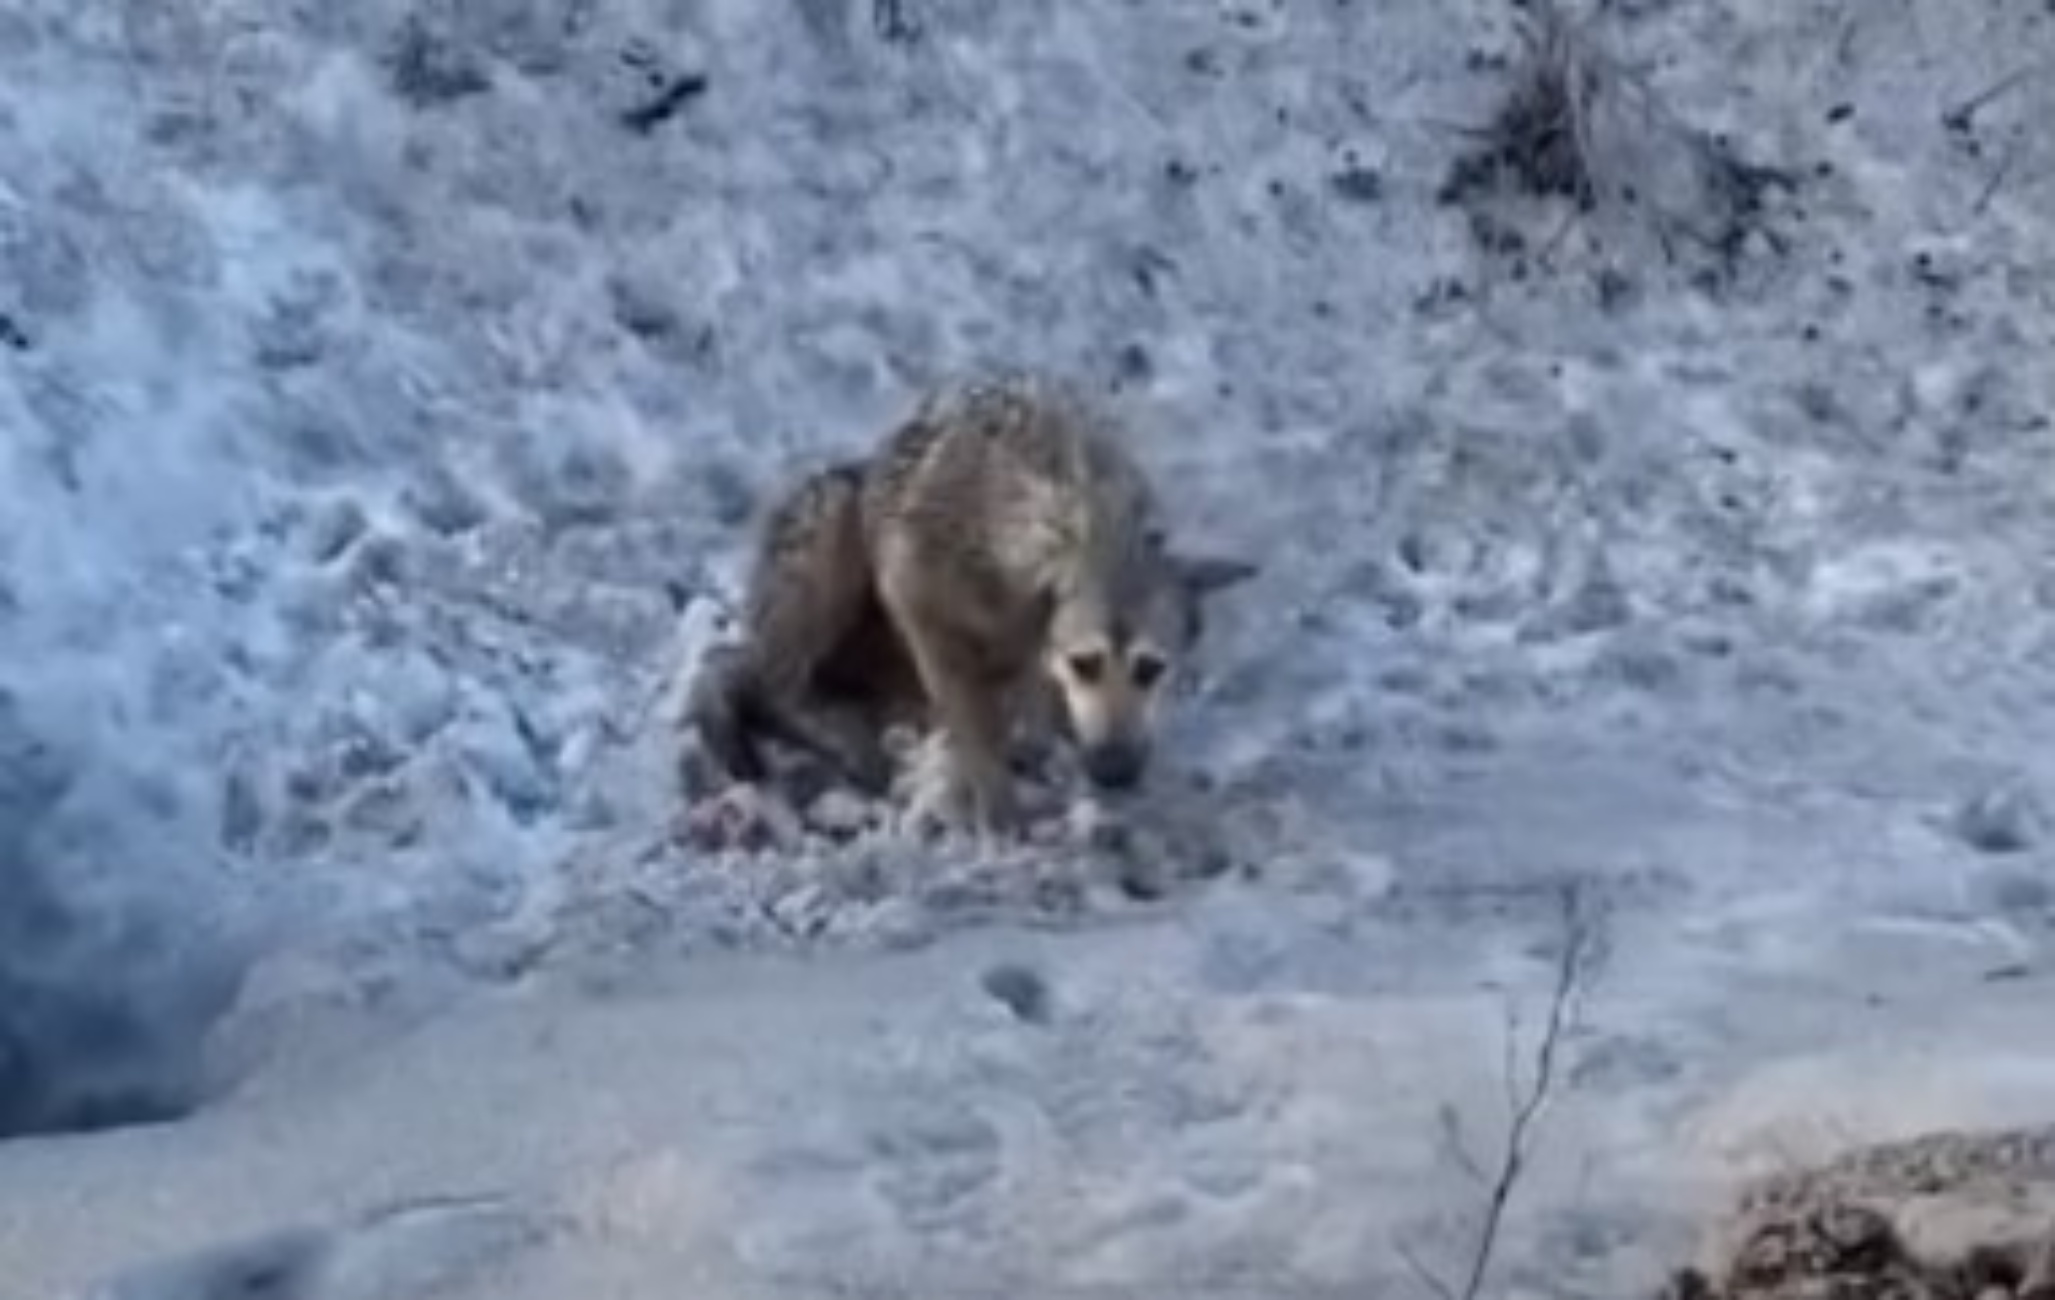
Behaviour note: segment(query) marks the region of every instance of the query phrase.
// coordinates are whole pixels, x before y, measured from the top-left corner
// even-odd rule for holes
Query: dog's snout
[[[1139,783],[1147,764],[1148,748],[1145,743],[1123,740],[1106,742],[1086,749],[1082,755],[1082,767],[1092,783],[1104,789],[1115,790],[1130,788]]]

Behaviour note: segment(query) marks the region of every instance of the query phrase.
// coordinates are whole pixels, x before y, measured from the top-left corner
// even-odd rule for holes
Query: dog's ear
[[[1204,638],[1206,629],[1206,605],[1213,594],[1254,577],[1260,571],[1255,563],[1226,557],[1171,554],[1168,559],[1175,576],[1183,618],[1182,651],[1193,652]]]
[[[1172,558],[1180,581],[1193,596],[1203,598],[1253,578],[1260,570],[1256,563],[1228,557],[1179,555]]]

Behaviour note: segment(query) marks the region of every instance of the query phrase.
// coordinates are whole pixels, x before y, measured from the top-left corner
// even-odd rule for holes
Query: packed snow
[[[1605,101],[1574,139],[1600,171],[1591,205],[1457,184],[1525,70],[1524,7],[1491,0],[1139,0],[1094,6],[959,0],[9,0],[0,30],[0,1138],[0,1294],[162,1300],[478,1297],[1649,1295],[1734,1179],[1876,1137],[2055,1118],[2055,775],[2045,736],[2055,697],[2055,9],[2037,0],[1624,0],[1577,11]],[[931,385],[997,365],[1065,373],[1121,410],[1192,542],[1263,566],[1211,613],[1200,676],[1116,842],[978,846],[798,818],[766,852],[713,851],[687,833],[676,704],[696,654],[725,631],[757,512],[797,472],[867,447]],[[1502,1223],[1488,1217],[1507,1141],[1544,1075]]]

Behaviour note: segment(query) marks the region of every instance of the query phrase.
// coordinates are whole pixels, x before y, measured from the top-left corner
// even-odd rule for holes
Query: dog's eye
[[[1151,688],[1161,680],[1167,670],[1168,665],[1164,659],[1158,655],[1150,652],[1141,652],[1134,656],[1130,665],[1131,678],[1137,686],[1146,689]]]
[[[1077,680],[1087,683],[1097,682],[1104,673],[1106,657],[1101,651],[1086,651],[1071,654],[1068,658],[1068,666],[1071,673]]]

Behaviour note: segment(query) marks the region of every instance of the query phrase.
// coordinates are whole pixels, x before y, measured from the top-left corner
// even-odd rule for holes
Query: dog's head
[[[1062,720],[1077,749],[1085,775],[1101,788],[1120,789],[1137,785],[1146,773],[1161,704],[1176,673],[1183,667],[1203,635],[1205,605],[1212,596],[1255,575],[1258,566],[1240,560],[1182,555],[1171,550],[1159,534],[1151,534],[1142,546],[1110,568],[1106,578],[1081,581],[1055,597],[1048,625],[1046,671],[1061,703]]]

